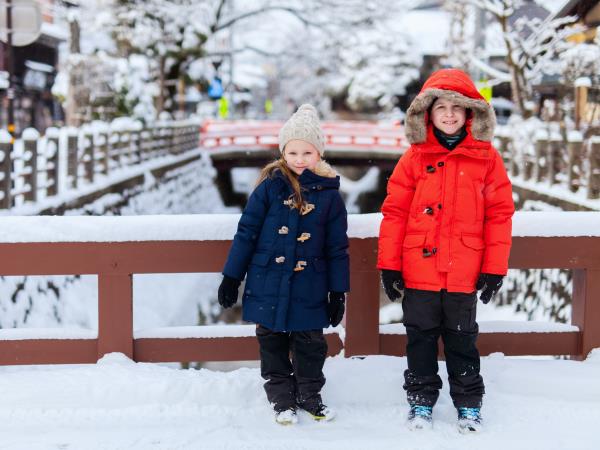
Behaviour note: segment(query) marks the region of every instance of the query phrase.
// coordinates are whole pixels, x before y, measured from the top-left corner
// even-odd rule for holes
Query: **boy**
[[[382,272],[382,282],[387,296],[393,301],[403,301],[404,322],[408,339],[407,350],[408,368],[405,372],[405,388],[410,408],[408,423],[411,429],[430,427],[432,423],[432,410],[437,400],[442,383],[438,373],[438,338],[442,336],[452,400],[458,412],[458,425],[461,432],[479,431],[481,427],[481,409],[484,385],[480,372],[480,359],[476,344],[478,329],[476,321],[476,289],[482,289],[481,300],[486,304],[500,288],[508,267],[514,207],[511,186],[500,156],[491,144],[495,122],[494,110],[483,98],[467,75],[458,69],[444,69],[433,73],[407,111],[406,134],[411,146],[401,158],[389,180],[387,196],[382,206],[383,220],[380,227],[378,265]]]

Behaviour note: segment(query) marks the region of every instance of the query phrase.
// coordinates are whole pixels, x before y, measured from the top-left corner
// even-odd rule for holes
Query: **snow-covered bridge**
[[[401,155],[408,147],[403,127],[398,122],[336,121],[324,121],[322,125],[326,142],[326,151],[325,158],[336,167],[354,168],[359,170],[359,180],[353,181],[343,176],[341,188],[342,192],[353,197],[359,195],[359,191],[375,191],[380,198],[384,195],[386,181]],[[225,205],[244,205],[246,200],[245,195],[235,192],[232,169],[243,167],[259,168],[279,157],[278,133],[284,122],[278,121],[259,121],[240,120],[236,121],[205,121],[201,131],[201,148],[208,150],[213,164],[217,172],[216,182]]]

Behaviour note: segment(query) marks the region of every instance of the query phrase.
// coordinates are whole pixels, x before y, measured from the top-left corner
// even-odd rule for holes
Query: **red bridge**
[[[210,149],[212,162],[217,172],[216,184],[226,205],[243,205],[246,199],[234,192],[230,169],[240,167],[261,167],[279,157],[278,134],[283,122],[275,121],[206,121],[203,126],[200,135],[201,148]],[[322,123],[326,140],[325,160],[338,167],[353,167],[363,169],[375,166],[381,170],[379,178],[378,191],[385,194],[385,184],[400,156],[409,146],[404,134],[404,128],[397,122],[381,123],[362,121],[328,121]]]

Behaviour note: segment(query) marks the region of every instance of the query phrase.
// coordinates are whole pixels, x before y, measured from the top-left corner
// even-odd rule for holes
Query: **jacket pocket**
[[[261,297],[265,295],[265,287],[266,280],[269,270],[266,266],[270,263],[270,254],[266,253],[256,253],[252,256],[248,270],[245,288],[245,295],[249,295],[255,297]]]
[[[426,238],[426,234],[407,234],[404,239],[403,246],[405,248],[410,248],[421,247],[424,245]]]
[[[483,240],[480,236],[466,234],[462,234],[461,239],[464,245],[472,249],[477,250],[482,250],[485,248],[485,244]]]

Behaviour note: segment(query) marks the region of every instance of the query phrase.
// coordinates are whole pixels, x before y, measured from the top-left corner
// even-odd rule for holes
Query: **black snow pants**
[[[485,390],[483,380],[480,374],[480,358],[476,343],[478,328],[476,320],[476,308],[477,300],[476,293],[452,293],[445,290],[437,291],[406,289],[402,305],[408,341],[407,350],[408,368],[405,372],[405,388],[409,404],[432,406],[436,403],[443,382],[438,374],[438,340],[441,335],[444,345],[444,350],[451,396],[455,407],[481,407],[482,399]]]
[[[277,412],[292,408],[298,405],[308,407],[321,403],[320,392],[325,383],[325,378],[322,371],[327,353],[327,344],[322,330],[283,332],[276,332],[258,324],[256,331],[260,349],[261,365],[261,375],[266,381],[264,386],[268,400]]]

